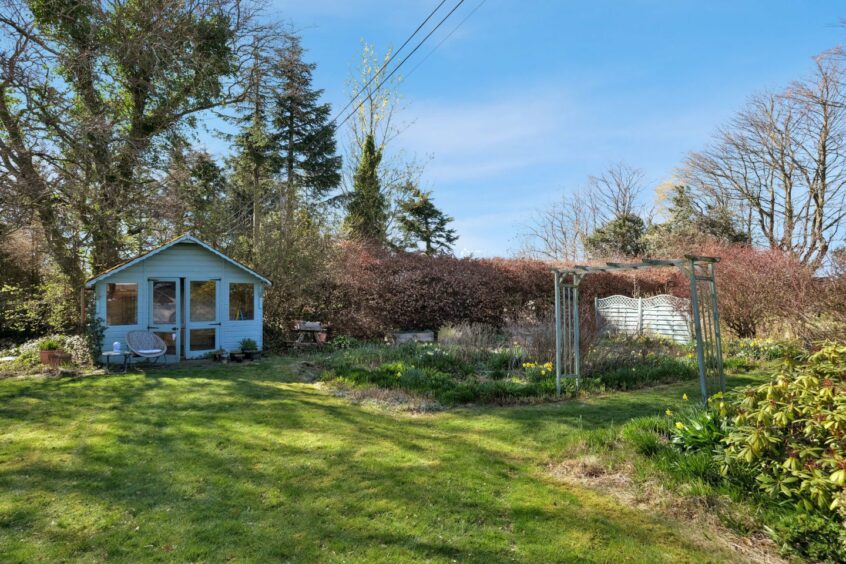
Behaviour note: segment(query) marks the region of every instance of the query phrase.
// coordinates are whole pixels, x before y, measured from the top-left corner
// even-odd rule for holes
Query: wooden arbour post
[[[719,257],[685,255],[684,259],[645,259],[640,263],[623,263],[609,262],[602,266],[591,266],[577,265],[569,268],[553,269],[555,298],[555,312],[554,316],[556,349],[555,358],[556,392],[560,396],[562,378],[573,378],[577,390],[581,383],[581,361],[579,299],[579,286],[585,275],[598,272],[609,272],[667,267],[678,267],[687,274],[690,286],[692,320],[701,393],[705,402],[714,393],[725,391],[725,385],[715,271],[715,264],[719,262]]]

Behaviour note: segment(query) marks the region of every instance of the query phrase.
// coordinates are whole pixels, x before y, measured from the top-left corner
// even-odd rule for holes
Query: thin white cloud
[[[397,141],[412,152],[431,154],[434,160],[427,170],[427,176],[440,183],[485,178],[517,170],[546,160],[556,152],[545,143],[549,138],[557,136],[563,125],[572,115],[572,106],[562,97],[552,92],[533,92],[518,91],[505,93],[491,100],[456,103],[444,100],[415,102],[407,111],[416,118],[413,124],[404,131]]]

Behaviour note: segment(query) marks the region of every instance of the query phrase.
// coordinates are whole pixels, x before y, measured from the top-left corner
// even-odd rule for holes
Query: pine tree
[[[458,237],[454,229],[448,227],[453,218],[445,214],[434,205],[431,196],[431,192],[423,192],[416,188],[411,189],[412,197],[400,203],[399,227],[404,237],[404,243],[407,248],[418,248],[419,243],[423,245],[423,250],[426,255],[446,254],[451,252],[453,244],[457,241]]]
[[[279,195],[282,229],[292,228],[298,208],[302,206],[309,209],[319,204],[329,191],[337,187],[340,182],[341,157],[336,154],[335,129],[334,123],[330,123],[331,105],[318,103],[324,90],[312,88],[312,74],[317,65],[303,61],[304,50],[298,36],[290,35],[285,48],[279,51],[274,72],[280,83],[280,88],[275,95],[273,113],[274,137],[278,144],[281,161],[280,172],[283,185]]]
[[[381,150],[377,149],[373,135],[368,135],[365,140],[353,181],[353,189],[347,205],[347,216],[345,220],[345,226],[350,235],[355,238],[379,244],[384,244],[386,240],[387,222],[387,201],[381,189],[378,171],[382,156]]]
[[[268,102],[278,84],[272,73],[272,52],[267,43],[254,40],[249,64],[244,71],[245,97],[238,106],[238,116],[230,120],[239,126],[239,132],[230,137],[236,150],[229,163],[233,171],[232,179],[233,189],[229,196],[232,219],[226,229],[241,236],[249,230],[249,242],[247,246],[251,251],[251,258],[256,259],[261,251],[261,227],[268,195],[272,192],[274,184],[273,176],[279,169],[279,145],[270,131]]]

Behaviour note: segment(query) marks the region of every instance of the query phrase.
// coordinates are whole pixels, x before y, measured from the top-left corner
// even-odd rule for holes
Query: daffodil
[[[684,429],[685,427],[685,426],[681,421],[677,421],[675,424],[676,428],[680,430]]]
[[[668,409],[666,409],[665,413],[667,417],[672,417],[673,415],[673,414],[672,410]]]
[[[683,401],[688,401],[689,398],[688,397],[686,393],[684,393],[682,397]]]

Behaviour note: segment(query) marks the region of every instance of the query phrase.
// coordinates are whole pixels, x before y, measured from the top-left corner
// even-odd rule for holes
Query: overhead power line
[[[436,51],[458,31],[463,25],[471,17],[478,11],[487,0],[481,0],[449,33],[440,41],[406,74],[404,78],[407,79]]]
[[[360,88],[350,100],[335,116],[330,122],[335,122],[347,110],[375,79],[379,77],[381,74],[417,34],[443,5],[446,3],[446,0],[441,0],[440,2],[419,25],[414,31],[390,57],[366,84]]]
[[[395,74],[402,66],[431,36],[434,32],[438,30],[449,17],[463,4],[465,0],[459,0],[455,6],[443,17],[433,29],[429,31],[425,37],[418,43],[410,53],[403,58],[385,78],[378,83],[374,90],[378,91],[380,87]],[[345,119],[338,124],[339,128],[345,124],[364,104],[365,100],[362,100]]]
[[[374,75],[350,100],[345,106],[326,126],[327,127],[336,122],[343,112],[353,104],[370,84],[378,77],[425,25],[446,2],[446,0],[441,1],[389,59],[382,66]],[[466,0],[459,0],[453,7],[418,43],[376,86],[373,91],[378,91],[424,44],[452,15]],[[412,72],[418,67],[468,19],[477,11],[486,0],[482,0],[443,40],[416,65]],[[229,217],[232,221],[228,222],[232,227],[227,227],[226,232],[230,232],[239,223],[245,220],[250,212],[245,209],[237,212]],[[336,129],[342,126],[353,117],[364,104],[367,98],[364,98],[341,122],[336,124]]]

